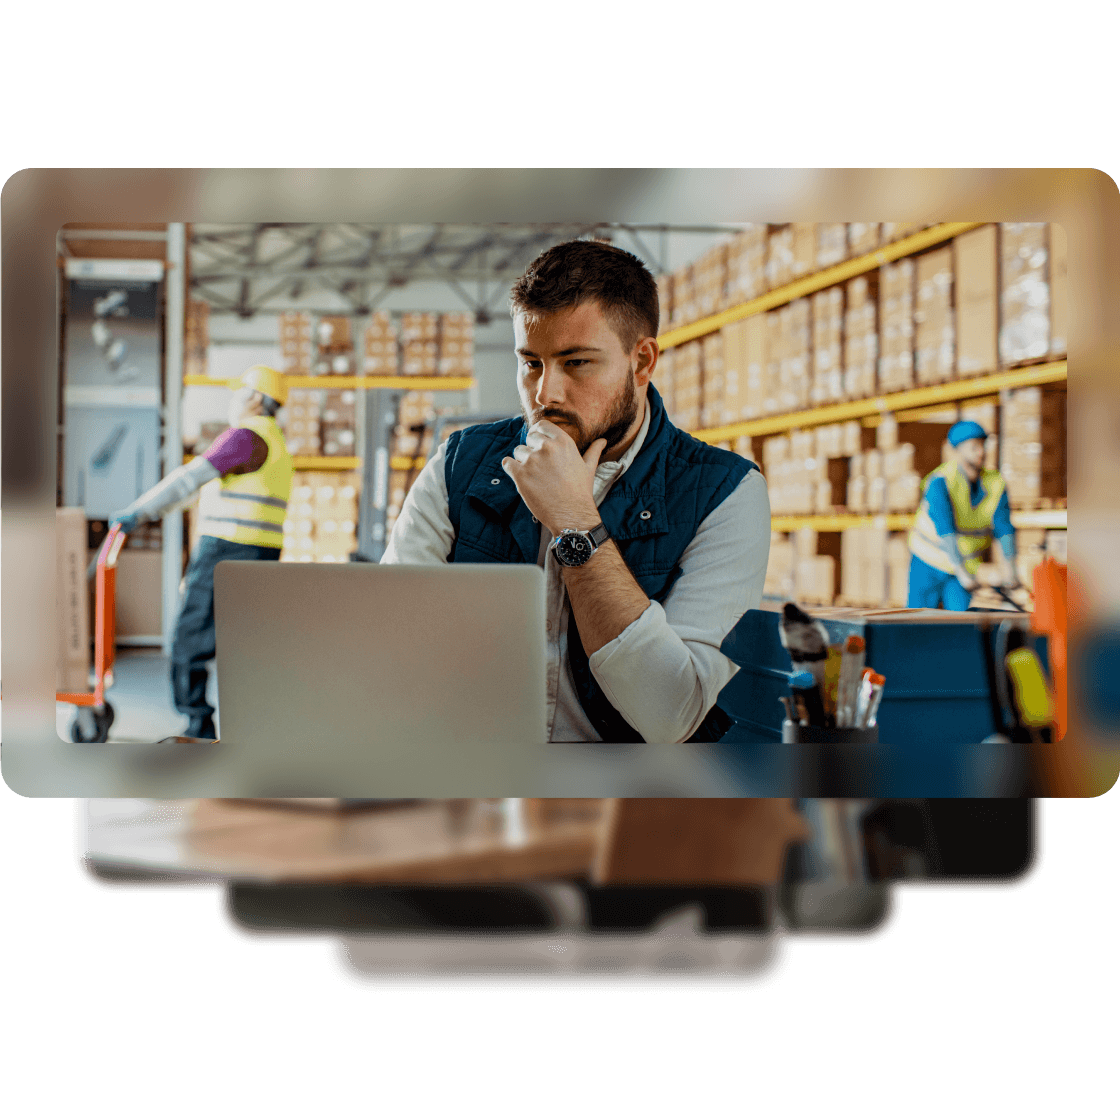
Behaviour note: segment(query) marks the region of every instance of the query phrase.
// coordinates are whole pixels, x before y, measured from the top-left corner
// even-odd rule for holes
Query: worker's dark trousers
[[[221,560],[278,560],[281,549],[236,543],[205,535],[200,537],[188,567],[171,652],[171,681],[175,706],[178,711],[191,717],[188,733],[198,734],[212,719],[214,709],[207,701],[207,664],[215,655],[214,592],[214,567]]]

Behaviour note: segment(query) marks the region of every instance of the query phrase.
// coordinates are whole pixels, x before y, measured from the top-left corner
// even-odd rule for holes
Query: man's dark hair
[[[555,245],[538,256],[512,287],[510,297],[511,315],[524,314],[529,320],[594,301],[600,305],[628,353],[641,338],[657,336],[659,321],[658,289],[655,279],[641,260],[627,251],[601,242],[578,240]]]
[[[266,394],[262,393],[258,389],[257,394],[261,401],[261,406],[262,414],[270,417],[275,416],[281,406],[279,402]]]

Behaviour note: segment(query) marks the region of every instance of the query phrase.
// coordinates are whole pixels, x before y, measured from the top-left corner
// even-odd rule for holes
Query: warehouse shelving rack
[[[888,413],[900,422],[919,421],[961,401],[998,403],[1004,391],[1067,381],[1067,360],[1045,360],[912,389],[791,412],[752,418],[721,426],[694,430],[690,434],[708,444],[728,443],[739,438],[772,435],[856,419],[865,427],[876,427]],[[944,244],[987,223],[981,222],[940,223],[867,253],[807,275],[747,301],[662,333],[657,340],[662,350],[671,349],[719,331],[727,325],[766,312],[873,271],[887,264]],[[771,517],[771,531],[787,533],[810,527],[820,532],[837,532],[860,527],[876,527],[894,531],[909,531],[916,515],[912,513],[781,515]],[[1012,523],[1017,528],[1067,529],[1066,509],[1012,510]]]

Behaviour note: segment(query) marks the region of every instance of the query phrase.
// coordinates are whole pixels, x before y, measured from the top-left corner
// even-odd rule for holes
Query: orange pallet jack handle
[[[95,687],[92,693],[56,693],[56,700],[82,707],[100,706],[104,704],[105,688],[112,684],[112,671],[115,659],[115,591],[117,560],[127,536],[118,523],[113,523],[98,553],[95,583],[95,612],[94,657]]]

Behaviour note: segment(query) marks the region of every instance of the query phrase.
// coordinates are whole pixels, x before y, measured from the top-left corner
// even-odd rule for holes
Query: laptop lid
[[[281,755],[388,751],[418,738],[454,749],[455,744],[546,742],[545,591],[543,573],[534,565],[449,565],[305,564],[268,561],[223,561],[215,567],[215,613],[220,739],[241,754],[277,759]]]

